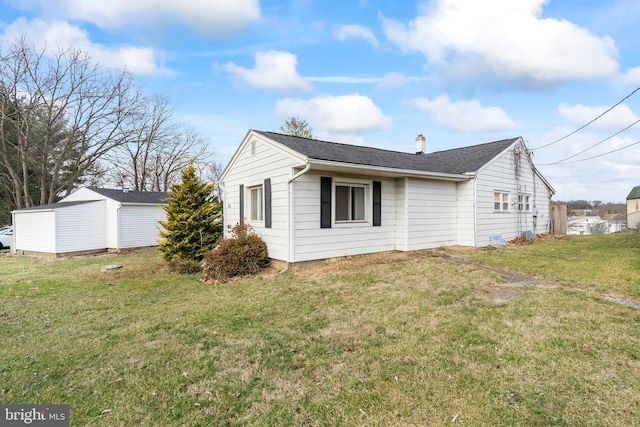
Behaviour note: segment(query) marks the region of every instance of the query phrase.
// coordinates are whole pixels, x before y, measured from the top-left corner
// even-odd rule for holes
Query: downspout
[[[284,273],[289,270],[289,266],[294,260],[294,225],[295,221],[293,221],[294,213],[294,201],[293,182],[298,178],[307,172],[311,169],[311,164],[307,162],[304,168],[300,171],[292,176],[287,182],[289,197],[289,210],[288,233],[288,238],[289,252],[287,265],[285,269],[280,272],[280,274]]]
[[[222,213],[223,219],[222,217],[223,231],[223,236],[224,238],[226,227],[226,213],[227,209],[225,208],[224,199],[223,195],[224,196],[226,192],[225,186],[225,182],[218,182],[218,184],[221,190],[219,203],[220,202],[222,209]]]
[[[478,247],[478,236],[477,225],[478,221],[477,214],[477,202],[478,204],[477,195],[477,176],[474,176],[473,179],[474,180],[473,185],[473,227],[474,243],[474,247]]]
[[[120,252],[121,248],[121,216],[120,214],[122,206],[122,203],[118,203],[118,206],[116,210],[116,217],[117,215],[116,223],[116,252]],[[105,236],[107,241],[109,236]],[[107,247],[108,247],[108,243],[106,242],[105,242]]]
[[[13,232],[12,241],[10,241],[11,246],[10,249],[10,253],[15,256],[17,252],[16,248],[16,244],[17,228],[15,225],[15,212],[11,211],[12,220]]]

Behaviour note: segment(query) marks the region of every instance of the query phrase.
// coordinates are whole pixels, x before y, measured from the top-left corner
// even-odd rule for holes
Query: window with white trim
[[[250,221],[264,221],[264,192],[262,184],[257,186],[251,187],[248,189],[250,197],[249,196],[249,201]]]
[[[494,192],[494,211],[499,212],[509,212],[509,193],[503,192]]]
[[[523,211],[530,211],[530,195],[524,195],[522,194],[518,196],[518,210]]]
[[[366,221],[366,185],[356,184],[350,184],[336,183],[335,188],[335,222],[362,221]]]

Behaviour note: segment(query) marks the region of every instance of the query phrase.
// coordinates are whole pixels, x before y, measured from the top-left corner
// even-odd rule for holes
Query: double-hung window
[[[261,184],[253,184],[246,187],[243,183],[239,187],[239,222],[243,224],[247,216],[249,221],[256,223],[263,223],[259,226],[266,228],[272,228],[272,186],[270,178],[265,178]]]
[[[353,221],[366,221],[365,208],[365,202],[366,186],[358,184],[342,184],[336,183],[335,188],[335,218],[336,222]]]
[[[378,227],[382,225],[382,181],[361,180],[349,178],[342,178],[334,181],[333,177],[322,176],[320,180],[320,228],[345,227],[360,227],[369,226]]]
[[[530,196],[528,195],[522,195],[522,194],[518,196],[518,209],[521,211],[530,211]]]
[[[249,202],[250,206],[250,221],[264,221],[264,193],[262,184],[257,186],[251,187],[248,189],[250,194]]]
[[[509,193],[496,191],[494,194],[494,212],[509,212]]]

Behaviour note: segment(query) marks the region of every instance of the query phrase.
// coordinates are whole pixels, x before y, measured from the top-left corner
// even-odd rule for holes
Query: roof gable
[[[317,140],[281,134],[273,132],[255,131],[257,133],[285,146],[290,149],[302,154],[311,159],[353,164],[427,172],[458,174],[475,172],[517,141],[520,138],[513,138],[477,145],[425,154],[417,154]]]
[[[634,187],[626,198],[627,200],[640,199],[640,186],[635,186],[637,187]]]

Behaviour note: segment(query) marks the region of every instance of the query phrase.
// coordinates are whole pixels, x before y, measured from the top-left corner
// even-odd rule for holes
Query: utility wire
[[[601,154],[590,157],[572,161],[566,162],[565,163],[565,164],[570,163],[575,163],[590,160],[610,154],[615,152],[620,151],[633,146],[640,144],[640,140],[635,142],[627,145],[614,150],[609,151]],[[551,165],[555,164],[556,163],[552,163]]]
[[[640,119],[630,125],[619,131],[602,140],[591,146],[577,153],[558,161],[550,163],[544,164],[539,164],[542,166],[546,166],[560,164],[585,152],[590,150],[614,137],[630,128],[639,123],[640,123]],[[567,162],[570,163],[572,162]]]
[[[554,144],[563,140],[575,134],[602,117],[636,93],[636,92],[640,91],[640,86],[633,91],[611,107],[598,116],[582,126],[574,131],[556,140],[541,146],[532,149],[534,150],[544,148]]]

